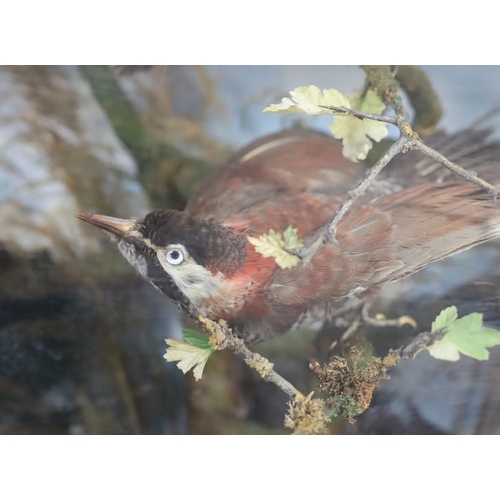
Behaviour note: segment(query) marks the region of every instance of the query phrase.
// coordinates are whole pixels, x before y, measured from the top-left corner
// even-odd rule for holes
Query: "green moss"
[[[363,410],[359,405],[357,401],[351,397],[347,395],[338,395],[333,398],[330,415],[336,417],[341,417],[346,419],[351,423],[354,419],[354,418],[363,412]]]

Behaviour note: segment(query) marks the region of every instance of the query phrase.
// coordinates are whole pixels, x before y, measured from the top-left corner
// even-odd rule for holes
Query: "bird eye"
[[[184,260],[184,256],[182,252],[178,250],[169,250],[167,254],[166,259],[168,263],[173,265],[177,265],[181,264]]]

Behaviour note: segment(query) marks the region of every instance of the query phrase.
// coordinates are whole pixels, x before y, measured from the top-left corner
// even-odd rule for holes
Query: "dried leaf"
[[[310,115],[328,114],[332,114],[332,111],[319,106],[329,106],[346,107],[351,108],[351,104],[348,98],[335,89],[327,89],[322,91],[314,85],[310,85],[297,88],[290,92],[292,99],[286,97],[282,99],[282,102],[278,104],[272,104],[263,110],[263,112],[297,113],[304,112]]]
[[[350,115],[340,115],[335,111],[321,106],[329,106],[344,107],[377,114],[382,113],[386,107],[376,93],[369,89],[363,96],[358,90],[348,98],[335,89],[327,89],[322,91],[314,85],[306,87],[300,87],[290,92],[291,98],[285,97],[280,104],[273,104],[264,109],[264,112],[306,113],[310,115],[331,114],[336,115],[334,123],[330,126],[330,130],[337,139],[343,139],[343,153],[345,157],[355,162],[365,159],[373,145],[372,140],[379,141],[388,135],[387,124],[373,120],[367,119],[362,120]]]
[[[299,263],[300,259],[296,256],[289,253],[285,250],[299,250],[303,245],[303,241],[297,237],[297,230],[290,225],[282,234],[271,229],[268,234],[264,234],[258,237],[247,236],[249,242],[255,246],[257,252],[267,258],[270,257],[274,258],[277,264],[283,269],[294,267]]]
[[[173,339],[166,339],[166,343],[170,346],[167,350],[164,356],[167,362],[178,361],[177,367],[185,374],[193,368],[193,374],[196,380],[201,380],[204,367],[210,356],[215,350],[208,344],[209,336],[199,334],[188,330],[184,330],[183,335],[187,342],[180,341]]]

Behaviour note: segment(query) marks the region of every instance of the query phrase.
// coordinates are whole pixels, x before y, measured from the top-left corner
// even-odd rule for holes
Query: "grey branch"
[[[396,358],[392,364],[394,364],[401,360],[405,360],[414,359],[417,354],[434,343],[435,341],[440,340],[443,336],[445,329],[440,329],[433,332],[423,332],[416,336],[414,340],[409,344],[396,350],[392,350],[388,356],[395,356]]]
[[[500,189],[494,186],[477,176],[476,172],[469,171],[459,166],[452,162],[435,150],[425,145],[422,141],[413,139],[411,142],[411,147],[415,149],[419,149],[433,159],[446,167],[453,172],[459,175],[470,182],[475,184],[487,192],[495,202],[500,193]]]
[[[389,147],[389,148],[368,172],[364,178],[354,190],[348,192],[347,197],[333,215],[325,229],[323,236],[323,243],[335,243],[335,229],[342,218],[352,205],[366,190],[370,185],[373,180],[395,155],[403,151],[408,142],[407,136],[402,136],[398,141]]]
[[[396,125],[398,125],[398,116],[388,116],[376,114],[372,113],[364,112],[341,106],[324,106],[320,105],[319,107],[331,110],[337,112],[345,114],[354,116],[362,120],[365,119],[372,119],[372,120],[384,122]]]
[[[242,356],[245,361],[249,366],[257,371],[265,380],[274,384],[287,394],[291,398],[303,395],[294,386],[275,371],[271,362],[259,354],[251,351],[247,348],[243,340],[235,336],[225,321],[221,320],[217,323],[201,316],[200,315],[199,320],[211,335],[210,339],[210,343],[214,348],[218,350],[227,348]]]

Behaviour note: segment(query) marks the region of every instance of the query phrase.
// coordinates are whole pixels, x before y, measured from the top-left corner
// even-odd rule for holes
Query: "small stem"
[[[274,384],[284,392],[291,398],[303,395],[294,386],[280,375],[274,371],[272,363],[268,360],[259,354],[251,351],[247,348],[244,341],[233,334],[231,328],[228,327],[225,321],[221,320],[217,323],[199,315],[199,320],[204,326],[207,331],[211,334],[210,343],[214,348],[219,350],[227,348],[242,356],[247,364],[258,372],[265,380]]]
[[[406,346],[391,351],[388,355],[391,359],[390,366],[402,360],[407,360],[414,359],[417,354],[422,350],[432,345],[435,341],[440,340],[443,336],[445,329],[440,329],[433,332],[423,332],[416,336],[412,342]]]
[[[412,141],[406,135],[402,135],[397,142],[390,146],[384,154],[367,173],[363,180],[359,183],[357,187],[348,193],[347,197],[335,212],[331,218],[323,233],[323,243],[335,243],[335,228],[352,205],[367,189],[373,180],[388,163],[395,156],[402,151]]]
[[[494,186],[477,176],[477,173],[469,171],[455,164],[433,149],[427,146],[422,142],[418,140],[413,140],[411,143],[412,148],[421,150],[425,154],[446,167],[453,172],[459,175],[470,182],[475,184],[487,192],[493,199],[495,201],[500,193],[500,189]]]
[[[291,398],[293,398],[301,393],[293,385],[272,369],[268,370],[265,375],[257,369],[259,373],[265,380],[274,384],[284,392]],[[260,362],[270,362],[259,354],[251,352],[243,343],[243,346],[234,351],[241,355],[246,361],[250,361],[249,365],[253,367]]]
[[[391,124],[398,125],[398,117],[394,116],[387,116],[373,113],[365,112],[360,111],[349,108],[342,106],[324,106],[320,105],[319,107],[327,109],[348,115],[354,116],[362,120],[365,119],[370,119]]]
[[[342,335],[340,338],[340,342],[342,343],[344,342],[356,332],[361,323],[361,319],[358,315],[357,317],[355,317],[351,324],[347,329]]]

